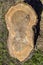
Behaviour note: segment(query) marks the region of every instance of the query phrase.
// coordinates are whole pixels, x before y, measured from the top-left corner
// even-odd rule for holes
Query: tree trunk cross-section
[[[15,37],[14,38],[14,44],[16,49],[14,50],[22,51],[28,44],[28,40],[26,38],[26,31],[29,29],[27,28],[29,21],[28,23],[29,18],[27,14],[22,11],[19,11],[15,12],[12,18],[13,18],[12,21],[12,22],[14,25],[14,30],[16,33]],[[15,21],[16,21],[16,22],[15,23]]]
[[[23,3],[19,3],[16,5],[11,7],[6,14],[5,17],[6,22],[9,33],[9,36],[7,42],[8,49],[11,56],[18,59],[18,60],[22,62],[23,61],[29,56],[31,55],[29,54],[33,51],[34,47],[34,41],[33,43],[34,39],[33,41],[34,35],[32,28],[34,24],[35,26],[37,22],[37,16],[33,8],[29,5],[27,5]]]

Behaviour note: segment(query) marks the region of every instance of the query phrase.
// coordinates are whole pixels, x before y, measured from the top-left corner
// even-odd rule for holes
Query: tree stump
[[[19,3],[13,6],[11,6],[11,7],[6,14],[5,17],[7,28],[9,32],[8,40],[7,41],[7,45],[9,52],[9,53],[11,56],[12,57],[17,58],[20,62],[21,60],[21,62],[25,60],[29,57],[30,57],[30,55],[34,48],[34,34],[32,28],[33,26],[37,24],[37,15],[34,10],[31,6],[24,3]]]

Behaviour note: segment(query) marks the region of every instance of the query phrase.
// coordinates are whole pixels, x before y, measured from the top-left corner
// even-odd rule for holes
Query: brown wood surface
[[[34,38],[33,30],[32,30],[33,25],[36,25],[37,22],[37,16],[34,10],[30,5],[27,5],[23,3],[18,3],[17,5],[13,6],[8,10],[8,12],[6,13],[6,15],[5,15],[5,20],[6,20],[7,27],[9,32],[9,37],[8,37],[8,41],[7,41],[8,49],[9,49],[9,52],[11,56],[17,58],[18,60],[20,60],[20,61],[24,61],[27,57],[30,56],[30,53],[33,51],[34,48],[34,42],[33,42],[34,41],[33,38]],[[16,40],[16,36],[18,37],[18,39],[21,39],[21,40],[19,40],[19,42]],[[25,43],[23,43],[23,40],[26,38]],[[24,32],[26,35],[25,35],[25,38],[23,39],[23,36],[24,36]],[[19,35],[21,35],[21,37],[19,38]],[[15,30],[18,32],[15,32]],[[14,44],[12,44],[14,42]],[[21,33],[18,33],[21,32]],[[33,16],[31,17],[31,16]],[[24,31],[24,30],[26,30]],[[28,40],[26,41],[26,40]],[[16,43],[18,43],[16,44]],[[22,32],[23,31],[23,32]],[[22,33],[23,33],[23,34]],[[22,34],[22,35],[21,34]],[[15,39],[14,38],[15,38]],[[14,40],[14,41],[13,41]],[[10,46],[9,46],[10,45]]]

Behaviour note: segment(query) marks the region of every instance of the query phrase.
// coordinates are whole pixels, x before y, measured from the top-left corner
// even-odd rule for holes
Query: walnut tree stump
[[[13,6],[11,6],[11,7],[6,14],[5,17],[7,28],[9,32],[8,40],[7,41],[7,46],[9,51],[9,55],[10,53],[11,57],[16,58],[20,61],[23,62],[21,61],[27,60],[25,59],[29,57],[31,52],[33,51],[34,47],[34,34],[32,28],[33,26],[37,24],[37,16],[34,10],[31,6],[24,3],[19,3]]]

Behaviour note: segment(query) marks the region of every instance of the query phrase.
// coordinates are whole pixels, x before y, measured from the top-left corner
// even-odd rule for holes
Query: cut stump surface
[[[7,45],[9,52],[12,57],[16,58],[20,61],[22,62],[23,61],[27,58],[29,58],[27,57],[31,55],[29,54],[33,51],[34,47],[34,41],[33,43],[34,39],[33,41],[34,35],[32,28],[34,24],[35,26],[37,22],[37,16],[33,8],[29,5],[23,3],[19,3],[16,5],[11,7],[6,14],[5,17],[6,22],[8,31],[9,31],[9,36],[7,41]]]

